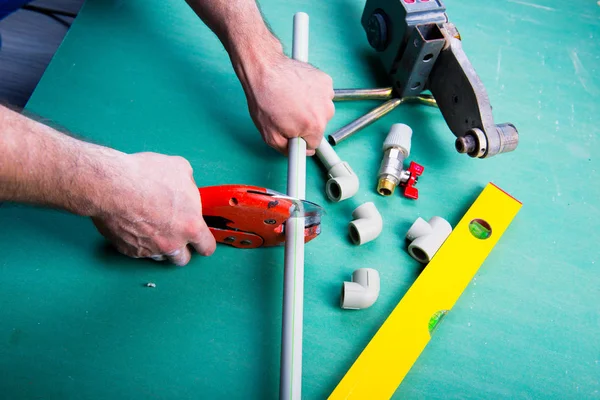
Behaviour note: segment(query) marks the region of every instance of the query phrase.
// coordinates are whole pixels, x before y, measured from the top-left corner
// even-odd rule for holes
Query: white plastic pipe
[[[304,261],[304,230],[305,220],[303,216],[288,219],[285,226],[286,241],[285,250],[282,337],[282,344],[280,374],[280,399],[301,400],[303,313]],[[292,197],[305,199],[306,177],[306,142],[298,137],[288,141],[288,183],[287,194]],[[299,12],[294,15],[292,58],[304,62],[308,62],[308,48],[309,18],[306,13]]]
[[[349,225],[349,234],[352,241],[357,245],[361,245],[376,239],[380,234],[382,230],[383,224],[382,216],[378,211],[373,202],[368,202],[354,209],[352,214],[353,220]]]
[[[323,138],[320,144],[316,150],[316,154],[319,158],[327,170],[329,170],[335,166],[342,162],[342,161],[337,154],[331,145]]]
[[[328,180],[326,183],[326,193],[329,199],[334,202],[338,202],[349,198],[355,195],[359,188],[359,181],[358,177],[347,162],[343,162],[336,153],[332,146],[323,138],[320,144],[316,150],[316,154],[324,165],[328,172]]]
[[[422,263],[428,263],[434,256],[452,231],[451,225],[443,218],[436,216],[427,221],[419,217],[413,224],[406,235],[406,239],[411,242],[408,247],[408,252],[413,258]]]
[[[377,270],[370,268],[361,268],[354,271],[352,275],[352,281],[343,283],[340,305],[343,309],[364,309],[373,305],[379,296],[380,286],[380,278]]]

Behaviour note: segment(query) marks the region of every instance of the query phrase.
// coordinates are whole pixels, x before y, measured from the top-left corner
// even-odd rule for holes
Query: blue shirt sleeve
[[[1,20],[24,5],[32,1],[33,0],[0,0],[0,20]]]

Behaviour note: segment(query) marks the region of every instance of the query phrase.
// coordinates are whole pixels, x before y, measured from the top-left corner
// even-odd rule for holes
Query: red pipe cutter
[[[199,188],[202,204],[203,217],[217,242],[226,244],[239,248],[254,248],[281,245],[285,243],[285,222],[292,217],[305,217],[305,227],[304,231],[305,243],[313,239],[320,234],[320,222],[323,209],[315,203],[297,199],[288,196],[265,188],[245,185],[222,185]]]

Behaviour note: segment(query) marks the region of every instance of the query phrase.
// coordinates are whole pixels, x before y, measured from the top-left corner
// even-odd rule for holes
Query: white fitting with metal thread
[[[434,256],[452,231],[451,225],[444,219],[435,215],[428,222],[420,217],[415,221],[409,230],[406,235],[406,239],[411,242],[408,247],[409,254],[416,260],[422,263],[428,263]]]
[[[411,140],[413,131],[407,124],[397,123],[392,125],[391,129],[384,142],[383,147],[384,152],[389,149],[395,147],[403,150],[406,158],[410,155],[411,147]]]
[[[341,308],[346,309],[353,309],[355,310],[368,308],[374,304],[378,298],[380,289],[380,278],[377,270],[370,268],[361,268],[354,271],[352,275],[352,282],[343,282],[340,304]]]
[[[331,201],[338,202],[349,198],[355,195],[359,188],[359,179],[347,162],[341,160],[331,145],[323,138],[320,144],[316,150],[316,154],[324,165],[328,172],[328,180],[326,183],[326,194]]]
[[[392,125],[390,131],[385,140],[382,148],[384,155],[379,168],[378,177],[377,192],[384,196],[388,196],[392,195],[395,189],[400,183],[409,180],[410,174],[404,168],[404,161],[410,154],[411,147],[412,129],[407,125],[398,123]]]
[[[368,202],[356,208],[352,213],[353,221],[350,222],[349,227],[349,234],[352,241],[357,245],[361,245],[376,239],[382,231],[383,223],[382,217],[373,202]]]

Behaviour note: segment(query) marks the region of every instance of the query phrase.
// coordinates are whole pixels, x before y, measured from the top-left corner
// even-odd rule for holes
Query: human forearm
[[[186,0],[189,5],[206,24],[219,38],[228,52],[235,70],[243,85],[248,84],[247,80],[262,67],[266,67],[279,57],[283,57],[282,47],[279,41],[270,31],[264,21],[255,0]]]
[[[185,0],[217,35],[228,52],[234,68],[246,95],[251,116],[266,143],[283,153],[287,153],[287,143],[290,138],[301,137],[307,142],[308,154],[312,154],[321,142],[326,124],[334,114],[332,81],[330,77],[306,63],[292,60],[284,55],[279,41],[269,30],[262,18],[259,8],[254,0]]]
[[[202,216],[201,201],[190,164],[185,159],[154,153],[127,154],[111,149],[75,139],[0,106],[0,201],[10,201],[27,203],[63,209],[80,215],[91,216],[100,233],[110,240],[120,252],[133,257],[149,257],[159,260],[167,259],[178,265],[185,265],[191,257],[189,246],[195,247],[200,254],[211,255],[217,245]]]
[[[116,166],[126,154],[100,146],[80,141],[58,132],[51,128],[27,118],[0,105],[0,181],[0,201],[11,201],[29,203],[64,209],[77,214],[91,216],[101,214],[103,209],[108,207],[107,201],[110,197],[110,192],[118,172]]]

